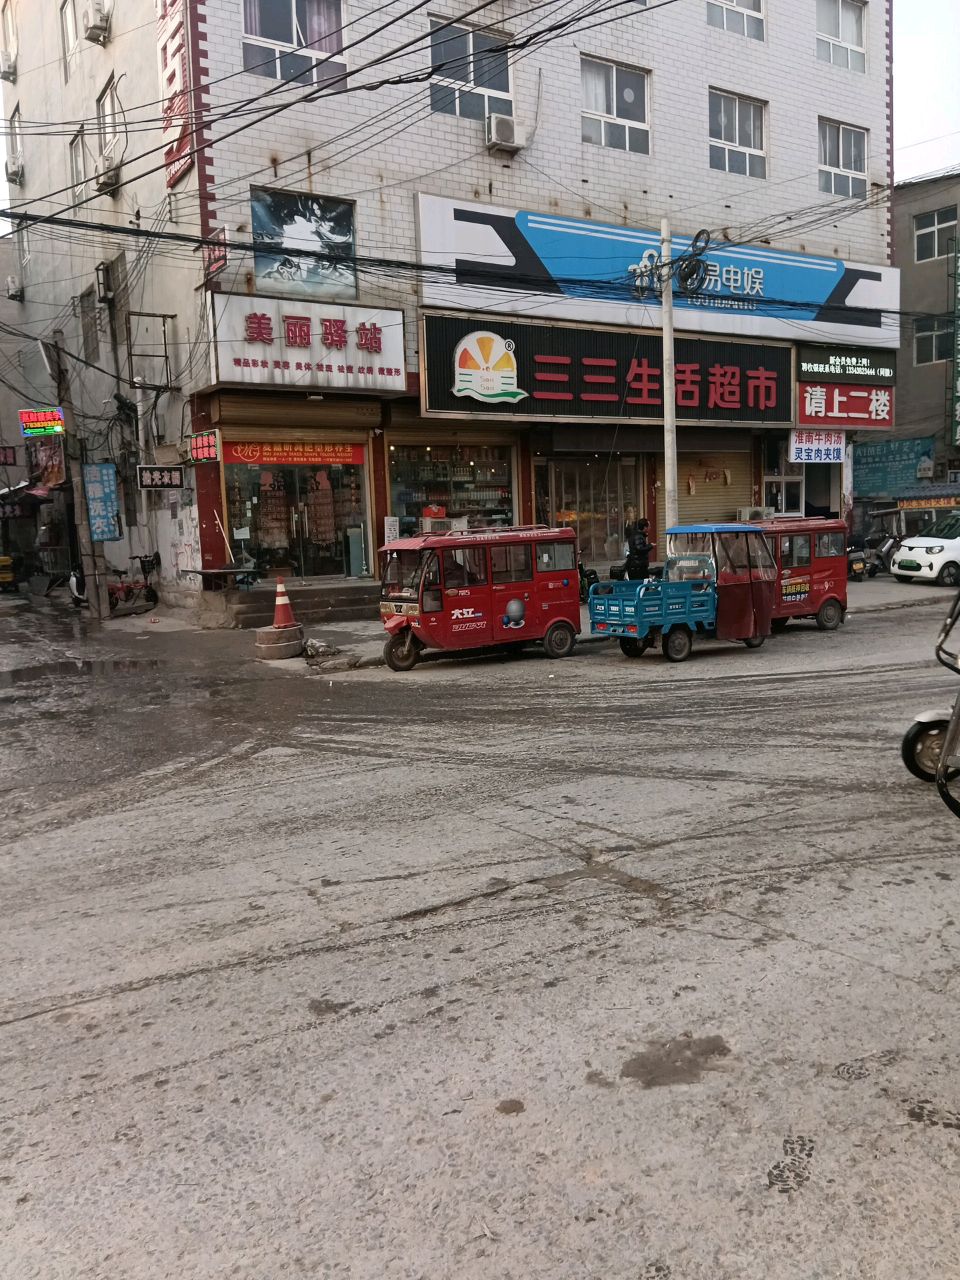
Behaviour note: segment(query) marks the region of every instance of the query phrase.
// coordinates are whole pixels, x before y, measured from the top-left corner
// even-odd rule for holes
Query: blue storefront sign
[[[424,305],[533,315],[537,317],[625,325],[632,328],[660,328],[661,302],[649,284],[661,248],[658,231],[419,195],[419,232],[422,261],[437,270],[425,274],[422,287]],[[697,289],[686,292],[674,281],[677,329],[893,349],[899,346],[899,271],[885,265],[866,265],[758,245],[725,244],[712,242],[703,255],[705,277]],[[688,233],[673,237],[673,257],[689,253],[694,240]]]
[[[896,498],[906,492],[916,489],[918,480],[931,479],[933,470],[934,440],[933,436],[914,439],[888,440],[854,445],[853,464],[853,488],[855,497],[883,497]]]
[[[94,542],[116,541],[122,538],[119,492],[116,466],[112,463],[95,463],[83,465],[83,475],[91,537]]]

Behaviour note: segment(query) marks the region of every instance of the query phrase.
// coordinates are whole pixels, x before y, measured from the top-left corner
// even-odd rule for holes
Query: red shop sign
[[[798,401],[798,425],[815,427],[840,426],[858,429],[891,429],[894,424],[894,388],[890,386],[879,386],[825,383],[800,383]]]
[[[365,452],[363,445],[296,442],[291,443],[271,442],[254,443],[238,442],[223,442],[223,462],[228,463],[243,463],[253,465],[363,465]]]

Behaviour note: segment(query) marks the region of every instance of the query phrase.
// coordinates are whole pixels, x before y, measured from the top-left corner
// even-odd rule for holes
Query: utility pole
[[[665,527],[670,528],[678,523],[678,502],[675,371],[675,363],[671,229],[669,218],[663,217],[661,221],[661,281],[664,413],[664,487]]]

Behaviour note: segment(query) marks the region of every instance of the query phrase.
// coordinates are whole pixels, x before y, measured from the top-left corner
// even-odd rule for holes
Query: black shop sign
[[[896,356],[895,352],[863,348],[821,347],[802,345],[798,348],[797,363],[797,382],[838,384],[861,383],[871,386],[893,386],[896,381]]]
[[[428,415],[526,420],[585,420],[662,421],[664,403],[662,341],[658,333],[503,321],[493,316],[426,314],[423,320],[423,412]],[[675,343],[677,420],[691,422],[786,424],[792,423],[792,349],[784,345],[678,338]]]

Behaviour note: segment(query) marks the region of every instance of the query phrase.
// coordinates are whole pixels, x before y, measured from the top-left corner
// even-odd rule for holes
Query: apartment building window
[[[647,73],[591,58],[581,57],[582,106],[582,141],[619,150],[649,155],[650,143],[647,109]]]
[[[16,235],[17,251],[19,264],[22,272],[26,267],[30,260],[31,255],[28,226],[24,221],[17,226]]]
[[[710,168],[758,178],[766,178],[766,163],[764,147],[764,104],[751,99],[711,89],[709,95]]]
[[[79,41],[76,8],[76,0],[62,0],[60,7],[60,21],[64,79],[69,81],[70,69],[72,60],[77,51]]]
[[[951,318],[938,318],[928,317],[916,319],[914,323],[914,362],[916,366],[949,361],[953,354],[953,322]]]
[[[480,120],[492,113],[513,116],[513,100],[510,69],[507,53],[501,49],[506,37],[461,26],[449,26],[433,21],[431,37],[431,58],[434,78],[430,88],[431,111]]]
[[[933,212],[917,215],[914,219],[915,247],[915,261],[920,262],[953,255],[957,229],[957,204]]]
[[[15,31],[12,7],[12,0],[4,0],[0,13],[0,35],[2,35],[2,46],[4,51],[12,55],[16,49]]]
[[[100,355],[99,330],[97,311],[97,295],[95,289],[91,287],[81,293],[79,300],[79,307],[83,350],[85,359],[94,362],[98,360]]]
[[[818,59],[858,72],[865,72],[865,5],[857,0],[817,0],[817,28],[816,51]]]
[[[22,165],[23,159],[23,143],[22,120],[19,105],[14,108],[9,120],[9,143],[10,159],[14,164]]]
[[[101,154],[109,156],[115,148],[120,130],[120,110],[115,81],[112,77],[97,100],[97,120],[98,136]]]
[[[821,119],[819,123],[819,187],[822,192],[838,196],[851,196],[858,197],[866,195],[866,176],[867,133],[861,129]]]
[[[69,142],[69,164],[74,195],[78,200],[83,198],[85,194],[86,170],[86,162],[84,146],[84,136],[82,128]]]
[[[346,66],[340,56],[343,50],[341,0],[243,0],[243,66],[247,71],[271,79],[307,83],[320,82],[342,74]]]
[[[708,24],[719,29],[724,29],[760,41],[764,40],[763,0],[707,0],[707,16]]]

